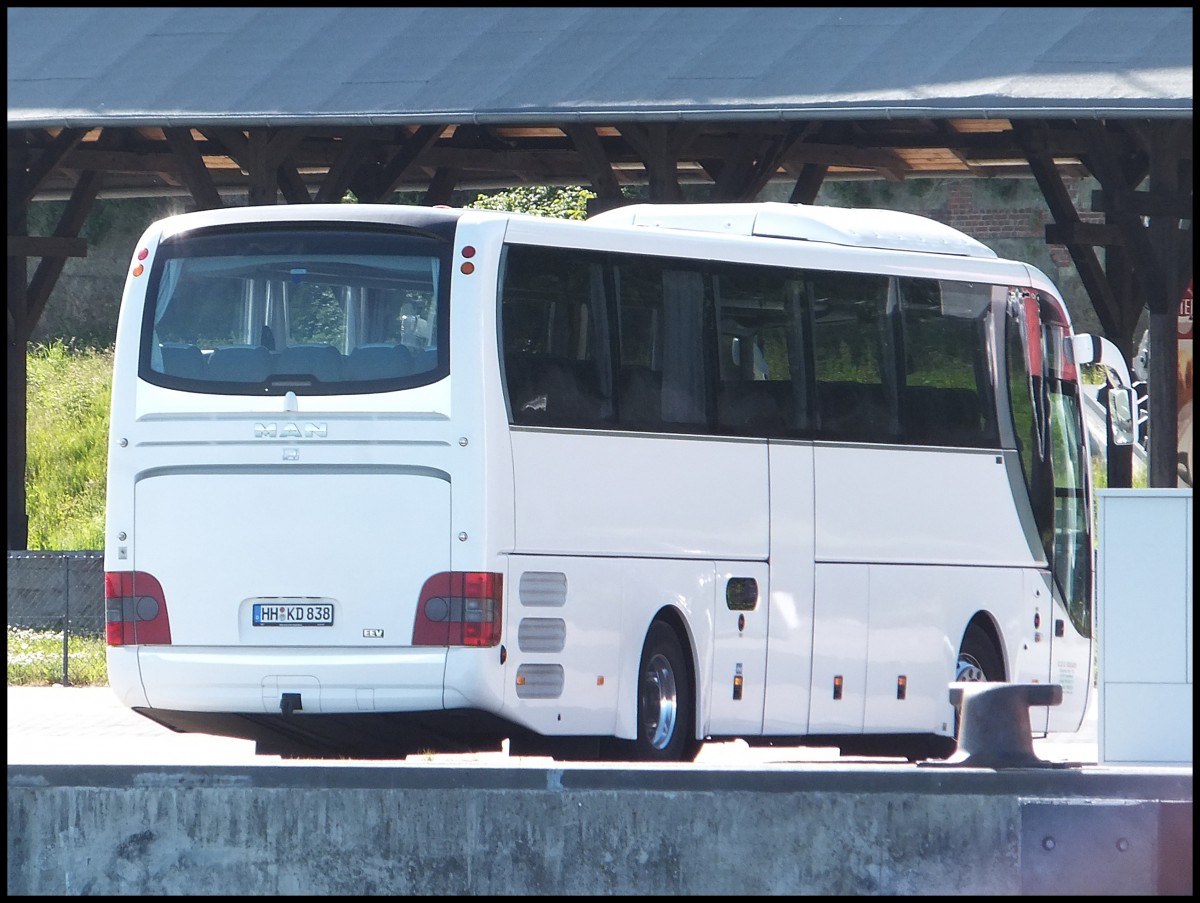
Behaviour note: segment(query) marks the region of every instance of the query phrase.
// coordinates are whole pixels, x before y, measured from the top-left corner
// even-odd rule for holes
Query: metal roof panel
[[[531,8],[218,8],[8,8],[8,122],[13,127],[203,124],[271,125],[304,123],[337,125],[467,121],[517,124],[549,121],[696,118],[795,119],[858,116],[1192,116],[1192,8]]]

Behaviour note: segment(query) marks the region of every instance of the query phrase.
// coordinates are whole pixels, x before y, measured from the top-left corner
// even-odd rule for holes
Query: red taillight
[[[106,638],[109,646],[141,644],[171,644],[171,635],[164,593],[158,580],[146,572],[106,572],[105,577],[106,617]]]
[[[442,572],[429,578],[422,588],[418,602],[413,634],[413,645],[458,646],[494,646],[499,643],[502,623],[502,574],[486,572]]]

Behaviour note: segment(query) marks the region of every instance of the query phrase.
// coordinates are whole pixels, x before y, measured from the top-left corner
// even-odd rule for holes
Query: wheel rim
[[[646,664],[641,683],[641,704],[643,733],[652,748],[662,750],[668,746],[674,733],[678,709],[677,687],[670,661],[661,654],[655,654]]]
[[[956,670],[955,680],[959,682],[981,682],[986,680],[986,676],[982,667],[975,657],[966,653],[960,654]]]

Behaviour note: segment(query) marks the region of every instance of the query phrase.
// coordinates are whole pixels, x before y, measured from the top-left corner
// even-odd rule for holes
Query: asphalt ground
[[[7,747],[9,764],[143,765],[280,765],[278,756],[257,756],[251,741],[196,734],[178,734],[122,706],[109,687],[52,687],[7,687]],[[899,768],[918,767],[899,759],[840,757],[833,748],[777,747],[750,748],[743,740],[705,744],[695,762],[701,766],[747,767],[810,762],[852,765],[856,763],[894,764]],[[1094,765],[1099,761],[1095,692],[1079,734],[1033,740],[1034,753],[1044,761]],[[511,765],[545,765],[549,759],[509,757],[506,752],[477,754],[409,756],[408,763]],[[287,760],[300,765],[306,760]],[[321,764],[339,764],[324,759]]]

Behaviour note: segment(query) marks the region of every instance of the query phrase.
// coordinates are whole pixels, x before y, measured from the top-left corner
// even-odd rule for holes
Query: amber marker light
[[[144,271],[144,267],[139,263],[133,270],[133,276],[138,277],[142,275]]]
[[[472,274],[475,269],[475,265],[468,261],[461,264],[460,270],[463,274],[468,275]]]

